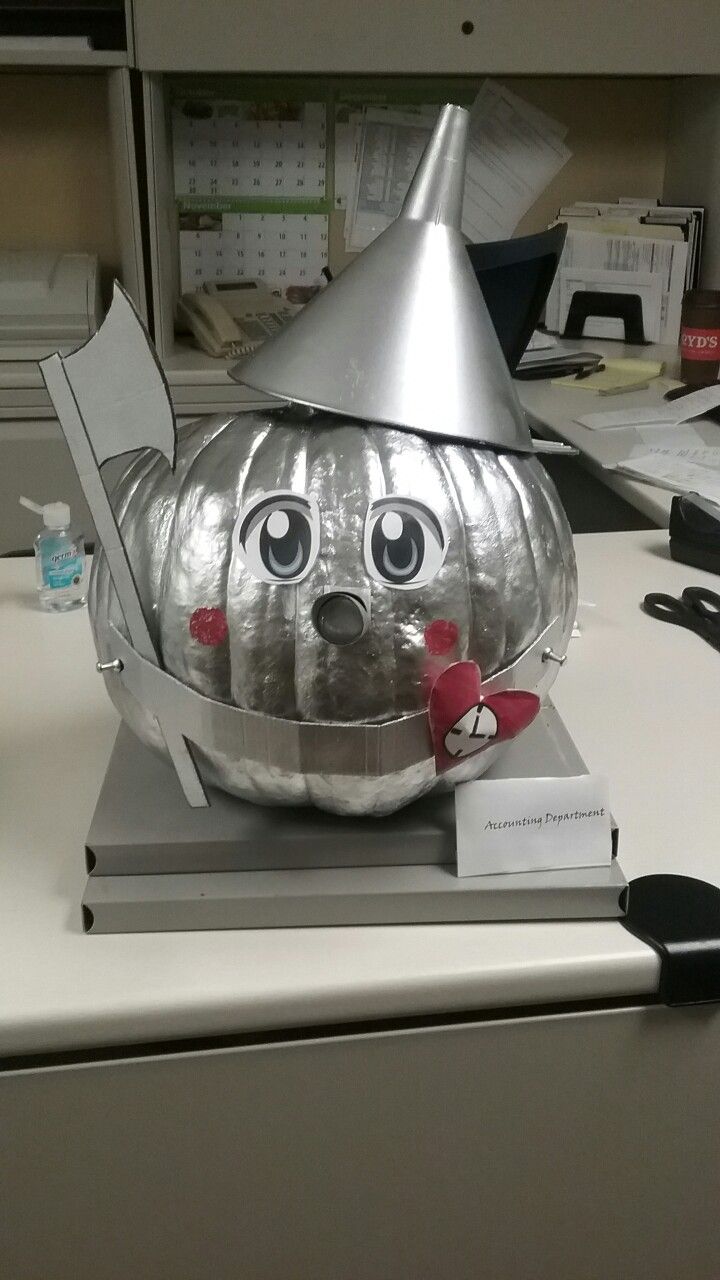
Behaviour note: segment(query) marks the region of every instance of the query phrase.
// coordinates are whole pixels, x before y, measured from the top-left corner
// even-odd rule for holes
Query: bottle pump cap
[[[47,528],[56,529],[68,527],[71,519],[71,512],[68,504],[58,501],[46,504],[38,504],[22,496],[19,500],[21,505],[41,516],[44,524]]]

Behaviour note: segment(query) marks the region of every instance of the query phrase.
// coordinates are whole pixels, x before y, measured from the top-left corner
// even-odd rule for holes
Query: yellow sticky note
[[[661,376],[664,366],[662,362],[632,358],[610,358],[603,361],[603,368],[581,378],[571,375],[553,380],[551,385],[569,387],[575,390],[586,390],[604,395],[645,388],[652,379]]]

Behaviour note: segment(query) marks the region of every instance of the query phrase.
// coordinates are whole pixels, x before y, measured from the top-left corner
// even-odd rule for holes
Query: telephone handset
[[[221,358],[235,358],[250,353],[294,315],[296,310],[272,293],[261,281],[244,280],[231,283],[205,283],[197,292],[184,294],[178,306],[178,318],[191,331],[200,347],[210,355]]]

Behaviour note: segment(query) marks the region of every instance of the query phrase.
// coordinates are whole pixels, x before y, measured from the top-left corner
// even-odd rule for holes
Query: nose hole
[[[360,639],[369,626],[369,611],[363,599],[348,592],[330,592],[320,597],[315,603],[312,610],[312,621],[319,635],[328,643],[339,646],[350,645]]]

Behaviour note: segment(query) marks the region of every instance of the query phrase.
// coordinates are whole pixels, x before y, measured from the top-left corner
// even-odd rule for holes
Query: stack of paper
[[[708,430],[716,434],[717,426],[708,423],[703,436],[695,424],[720,404],[720,384],[715,384],[669,402],[665,401],[642,409],[621,409],[613,412],[590,414],[576,419],[580,424],[592,430],[611,432],[618,429],[634,428],[636,442],[628,457],[608,467],[655,486],[678,493],[693,492],[720,503],[720,434],[717,443],[708,444],[705,437]]]
[[[462,225],[463,232],[475,243],[507,239],[513,234],[522,218],[573,154],[565,144],[568,128],[496,82],[485,80],[471,109],[468,159]]]
[[[613,411],[587,414],[576,419],[579,424],[591,430],[608,430],[632,427],[675,426],[705,416],[720,406],[720,383],[716,383],[670,401],[664,401],[639,408],[623,408]]]
[[[546,327],[563,333],[574,293],[598,291],[629,294],[640,297],[645,340],[674,345],[678,341],[682,295],[697,279],[703,218],[702,208],[660,206],[657,201],[623,200],[613,204],[582,202],[559,210],[558,220],[568,225],[568,237],[546,308]],[[622,339],[626,336],[622,320],[614,317],[589,317],[584,327],[585,336]]]
[[[335,178],[336,204],[338,208],[338,190],[346,205],[345,235],[346,249],[351,252],[363,250],[397,217],[411,181],[432,132],[439,111],[438,106],[394,107],[372,106],[350,116],[350,122],[340,134],[340,161],[338,170],[338,136],[336,131]]]
[[[670,453],[651,453],[639,457],[629,458],[616,465],[615,469],[634,478],[675,493],[696,493],[715,502],[720,503],[720,467],[702,464]]]
[[[697,464],[714,469],[720,467],[720,445],[708,445],[702,435],[695,429],[689,426],[682,426],[678,428],[656,428],[651,431],[638,431],[641,442],[632,449],[628,458],[623,460],[621,464],[645,460],[649,456],[654,456]]]
[[[698,281],[705,209],[698,206],[676,206],[662,205],[657,198],[647,199],[623,197],[614,203],[577,201],[574,205],[561,208],[557,219],[566,223],[570,229],[587,231],[590,224],[608,234],[631,235],[653,237],[683,238],[688,244],[687,287],[694,287]]]
[[[462,231],[475,243],[510,238],[521,219],[572,154],[563,142],[568,129],[499,84],[485,80],[472,107]],[[398,214],[413,175],[434,126],[439,109],[437,105],[367,107],[335,125],[335,208],[346,208],[345,239],[347,251],[362,250],[393,221]]]

